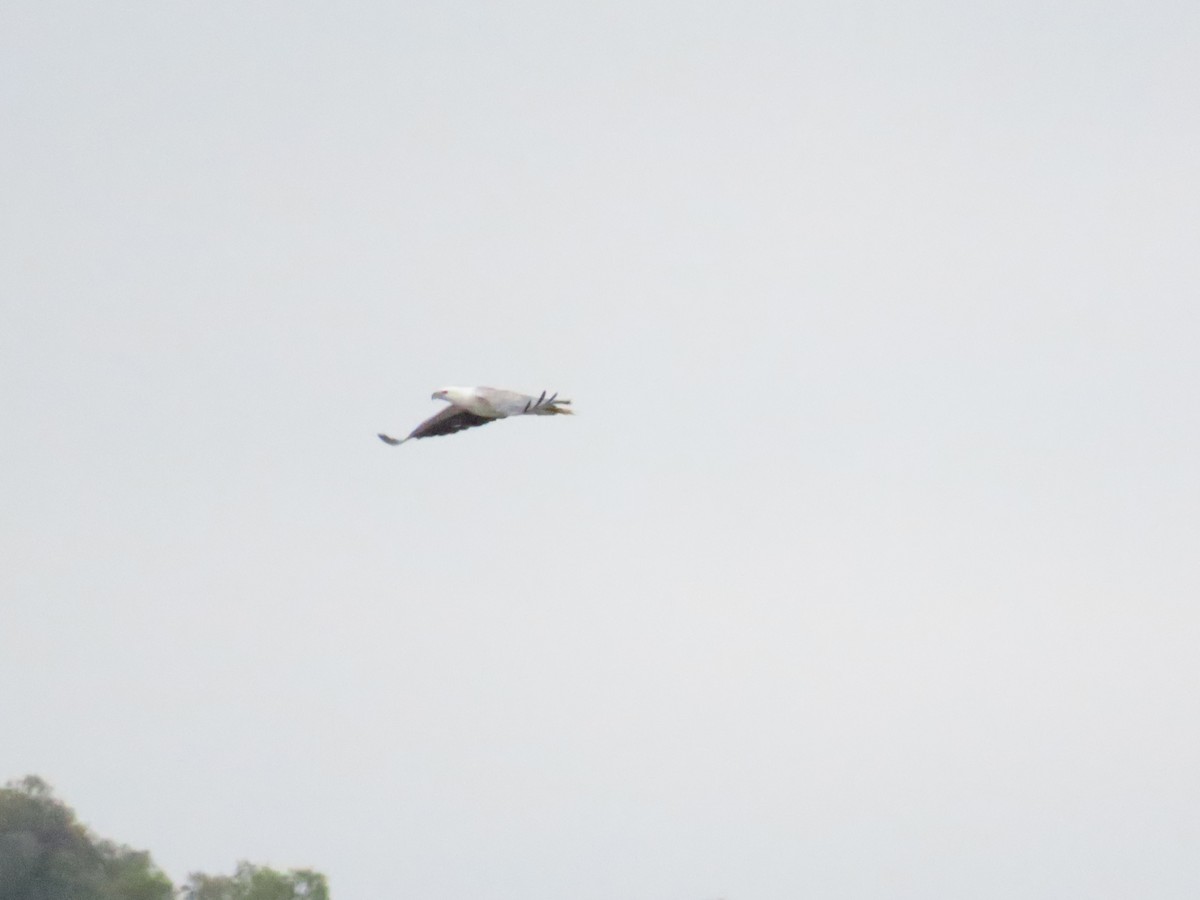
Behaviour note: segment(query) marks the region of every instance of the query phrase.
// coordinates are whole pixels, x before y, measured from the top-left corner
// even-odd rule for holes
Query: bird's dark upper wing
[[[408,437],[408,439],[447,435],[469,428],[486,424],[494,420],[486,417],[480,416],[455,406],[449,406],[420,424]]]

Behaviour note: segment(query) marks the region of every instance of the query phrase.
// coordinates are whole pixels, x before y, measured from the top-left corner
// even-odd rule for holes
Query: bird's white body
[[[444,400],[459,408],[488,419],[505,418],[509,416],[527,414],[555,414],[549,410],[554,404],[553,397],[549,403],[545,402],[545,393],[540,400],[518,392],[479,386],[481,387],[446,387],[432,393],[432,399]]]

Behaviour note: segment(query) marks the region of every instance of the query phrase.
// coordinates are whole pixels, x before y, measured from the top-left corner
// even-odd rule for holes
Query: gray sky
[[[39,772],[101,833],[149,849],[171,875],[230,869],[237,858],[326,871],[338,900],[409,897],[515,900],[786,900],[820,898],[1195,898],[1200,890],[1200,303],[1200,9],[1193,2],[821,3],[88,3],[15,0],[0,10],[0,359],[1,449],[0,778]],[[576,401],[576,418],[520,420],[392,449],[373,435],[406,431],[438,408],[428,394],[445,383],[559,391]]]

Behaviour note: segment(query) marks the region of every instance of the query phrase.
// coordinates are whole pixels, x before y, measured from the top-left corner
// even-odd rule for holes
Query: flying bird
[[[416,427],[407,437],[399,439],[380,433],[379,438],[389,445],[398,445],[408,440],[452,434],[465,429],[486,424],[497,419],[523,415],[569,415],[573,412],[567,408],[572,401],[557,399],[557,393],[547,396],[544,390],[539,397],[487,387],[447,387],[434,392],[431,399],[447,401],[450,405]]]

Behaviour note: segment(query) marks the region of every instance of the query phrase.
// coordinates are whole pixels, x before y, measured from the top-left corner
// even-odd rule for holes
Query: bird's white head
[[[470,402],[474,395],[471,388],[450,386],[439,389],[432,394],[432,399],[445,401],[460,406]]]

